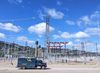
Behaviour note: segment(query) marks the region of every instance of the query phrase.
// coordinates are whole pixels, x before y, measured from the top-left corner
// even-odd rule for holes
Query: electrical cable
[[[25,18],[13,19],[4,20],[0,20],[0,22],[5,22],[16,21],[24,21],[36,19],[33,17],[29,17],[31,18]]]

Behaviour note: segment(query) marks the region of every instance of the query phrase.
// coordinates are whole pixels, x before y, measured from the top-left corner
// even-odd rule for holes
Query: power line
[[[24,18],[12,19],[0,20],[0,22],[9,22],[12,21],[10,22],[15,21],[24,21],[36,19],[33,17],[29,17],[31,18]]]

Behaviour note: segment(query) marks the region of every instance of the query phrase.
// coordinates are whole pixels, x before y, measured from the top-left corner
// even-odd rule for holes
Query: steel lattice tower
[[[47,46],[49,46],[48,42],[50,42],[50,30],[49,26],[50,16],[48,15],[46,16],[45,17],[46,28],[45,35],[45,44],[46,52],[45,50],[46,55],[45,53],[46,57],[47,58],[48,58],[49,52],[49,47]]]

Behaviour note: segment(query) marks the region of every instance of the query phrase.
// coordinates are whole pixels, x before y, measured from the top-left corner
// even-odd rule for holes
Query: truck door
[[[30,68],[35,68],[35,62],[30,58],[28,58],[27,61],[27,67]]]

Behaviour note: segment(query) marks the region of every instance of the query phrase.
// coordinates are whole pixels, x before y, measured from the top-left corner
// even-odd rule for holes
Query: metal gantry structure
[[[44,54],[45,52],[45,57],[48,58],[52,53],[53,52],[56,54],[57,54],[56,50],[60,50],[60,52],[62,47],[61,43],[63,43],[64,43],[65,46],[64,48],[63,46],[63,49],[67,49],[69,48],[66,48],[66,44],[69,42],[65,42],[67,43],[62,42],[57,41],[59,42],[52,42],[50,38],[50,16],[48,15],[46,16],[45,17],[46,28],[45,31],[46,29],[45,34],[45,50]],[[87,50],[86,46],[86,42],[81,42],[81,50],[77,51],[79,50],[76,50],[77,54],[77,57],[81,56],[85,57],[84,58],[84,60],[86,60],[86,56],[90,54],[91,53],[86,52],[86,48]],[[96,43],[95,47],[96,45],[96,53],[98,53],[98,48]],[[76,51],[72,52],[75,53],[75,52]],[[68,50],[67,52],[69,53]],[[52,50],[53,50],[54,51],[52,51]],[[61,52],[60,53],[61,55]],[[68,55],[68,54],[67,53],[67,55]],[[78,55],[79,55],[80,56],[78,56]]]

